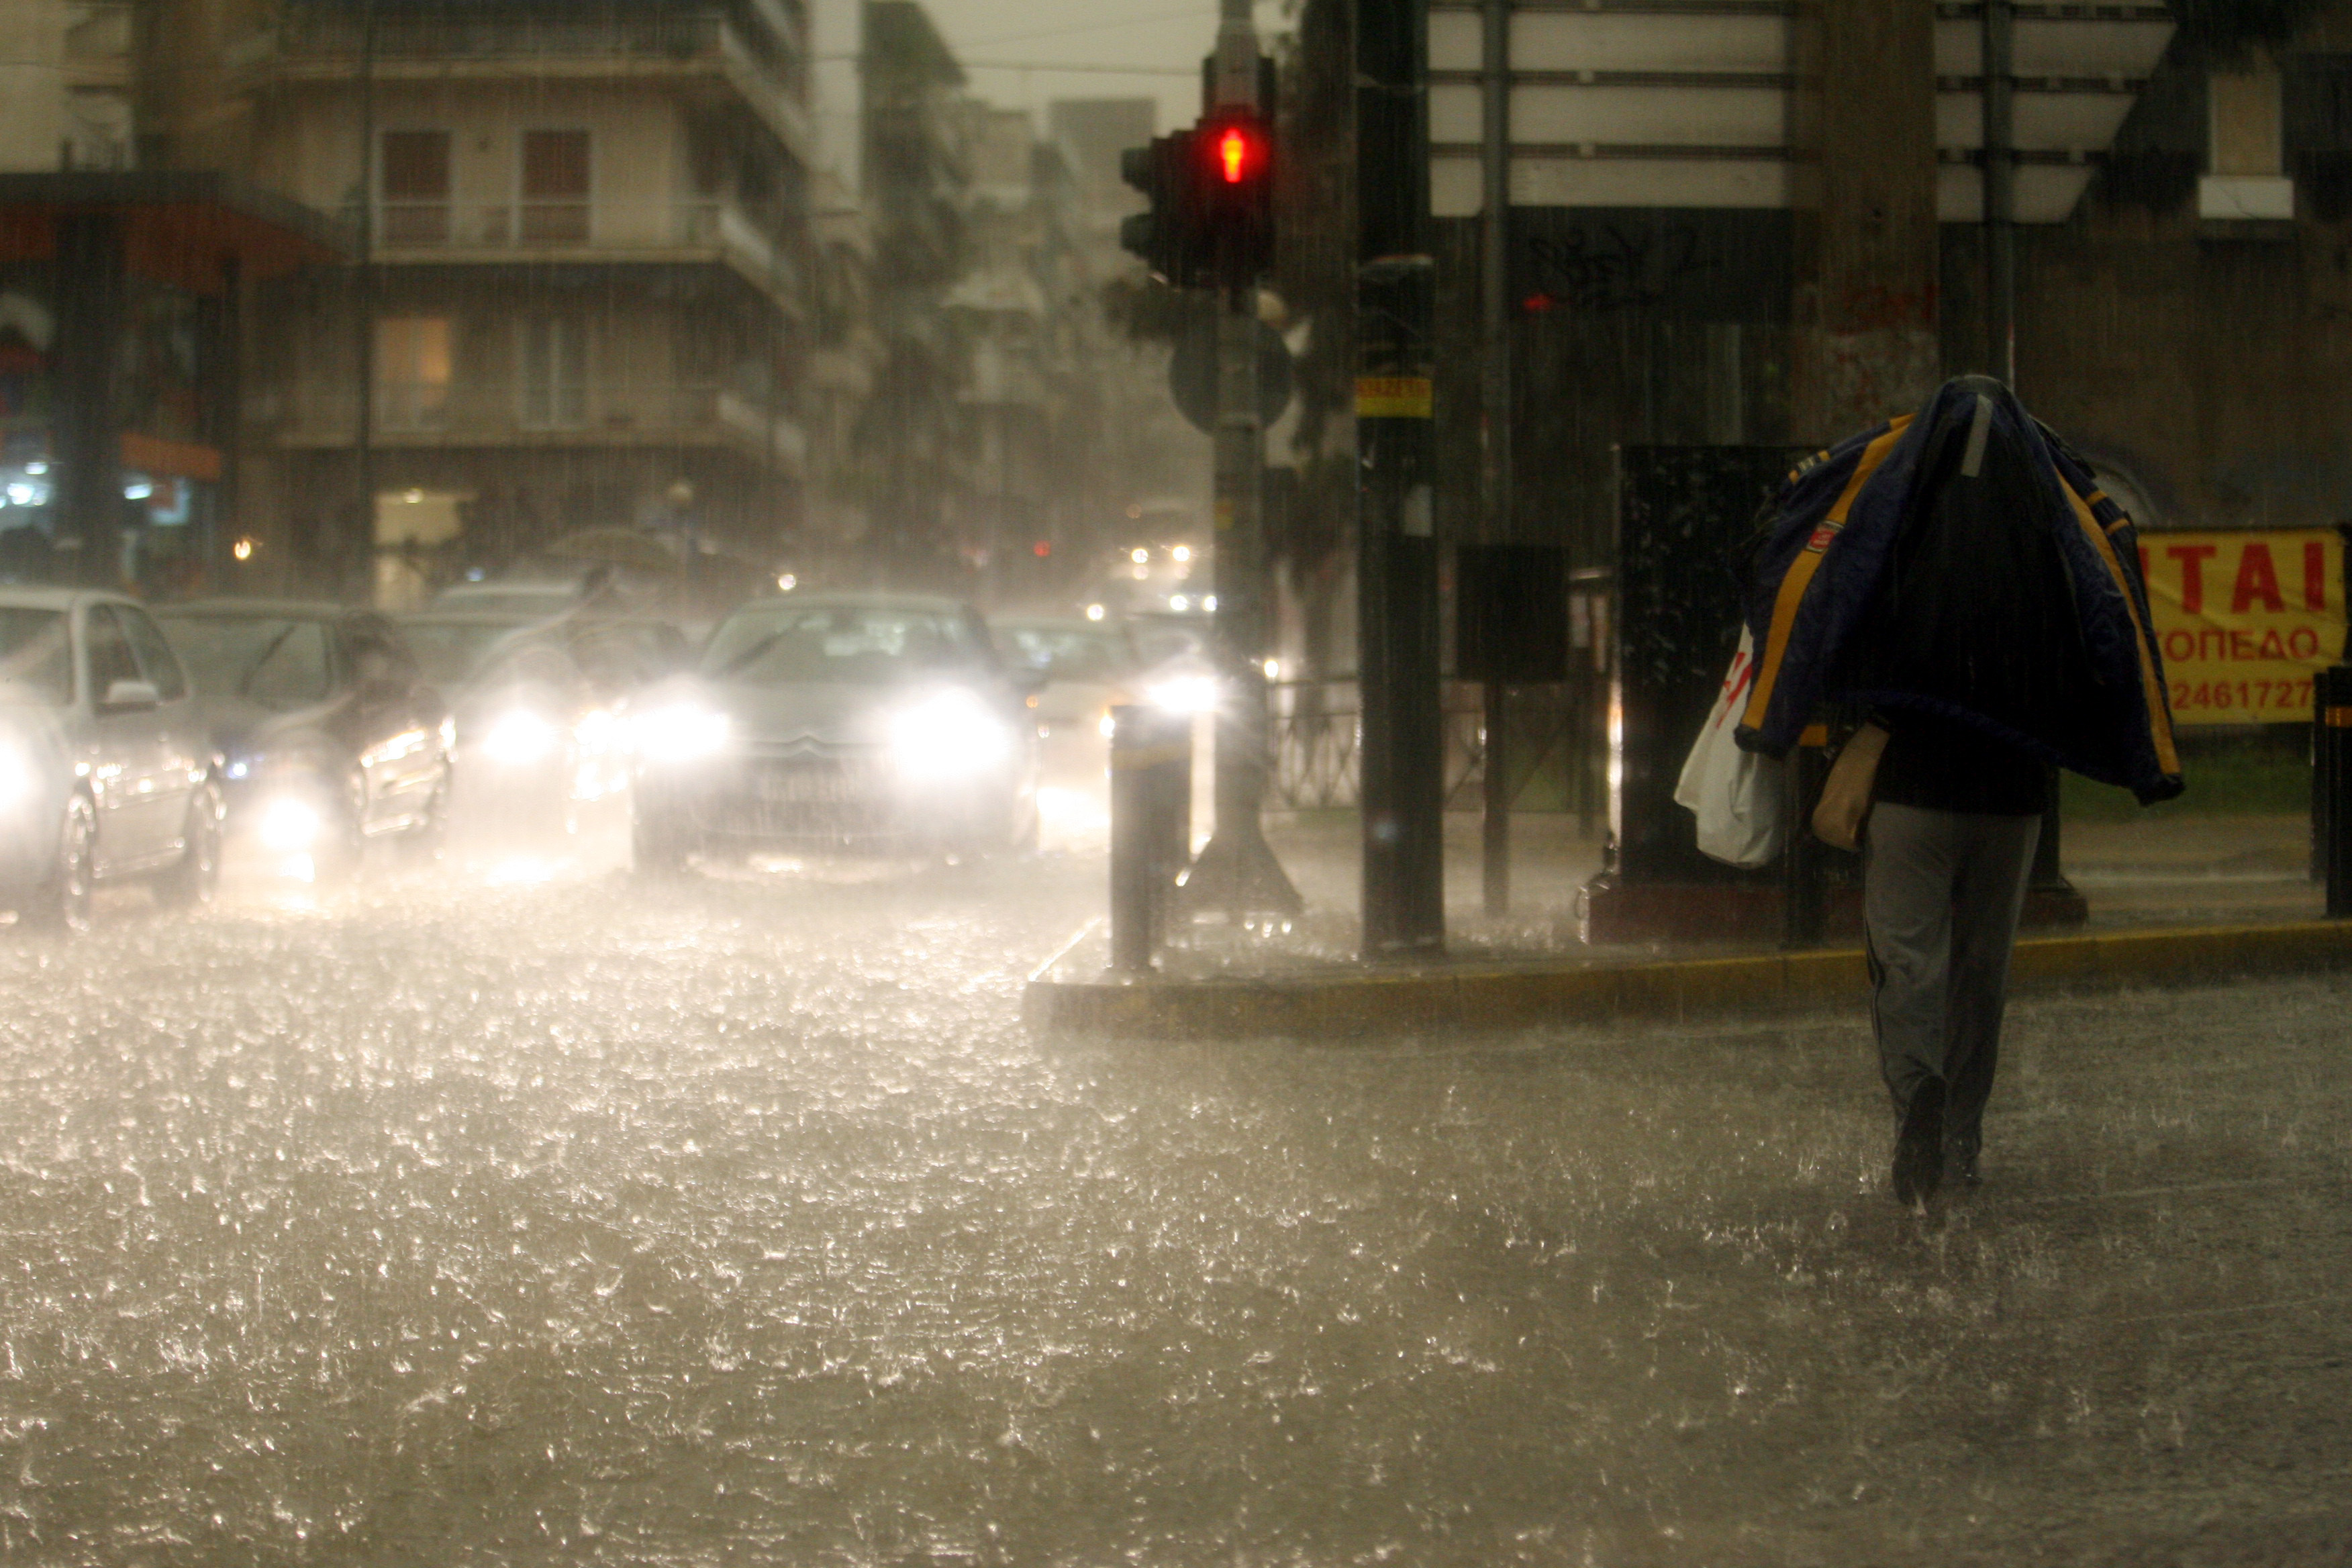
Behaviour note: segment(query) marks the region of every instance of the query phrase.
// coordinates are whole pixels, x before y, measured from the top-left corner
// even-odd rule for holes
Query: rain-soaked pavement
[[[0,936],[0,1562],[33,1564],[362,1563],[1219,1564],[2317,1563],[2352,1552],[2352,1300],[2344,981],[2031,1004],[2017,1017],[1981,1194],[1935,1229],[1898,1214],[1882,1190],[1887,1131],[1857,1019],[1484,1040],[1201,1047],[1034,1041],[1015,1019],[1021,976],[1100,903],[1100,861],[1076,857],[962,867],[838,868],[646,889],[602,868],[391,870],[317,900],[248,884],[193,919],[114,899],[97,935],[66,947]]]

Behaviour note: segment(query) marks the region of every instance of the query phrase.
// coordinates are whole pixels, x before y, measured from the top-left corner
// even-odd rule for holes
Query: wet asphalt
[[[0,1561],[30,1564],[688,1564],[2303,1563],[2352,1555],[2352,1109],[2344,979],[2032,1002],[2015,1012],[1979,1193],[1933,1221],[1899,1213],[1885,1192],[1889,1130],[1860,1011],[1805,1020],[1486,1037],[1203,1047],[1032,1039],[1016,1015],[1021,978],[1101,906],[1102,862],[1085,852],[958,866],[814,864],[646,886],[604,850],[394,867],[324,892],[247,875],[193,917],[112,895],[95,934],[68,945],[0,934]]]

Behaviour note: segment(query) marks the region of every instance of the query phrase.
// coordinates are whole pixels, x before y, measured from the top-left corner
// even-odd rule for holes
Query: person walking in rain
[[[1748,615],[1760,656],[1737,740],[1749,749],[1780,756],[1822,711],[1867,719],[1841,750],[1813,822],[1825,840],[1864,850],[1866,946],[1879,1064],[1898,1124],[1891,1173],[1895,1196],[1907,1205],[1933,1199],[1949,1178],[1974,1186],[1998,1059],[2010,959],[2056,765],[2133,790],[2144,805],[2179,795],[2182,779],[2130,519],[2098,490],[2086,467],[1994,379],[1965,376],[1944,384],[1919,413],[1855,437],[1800,469],[1776,500],[1753,563]]]

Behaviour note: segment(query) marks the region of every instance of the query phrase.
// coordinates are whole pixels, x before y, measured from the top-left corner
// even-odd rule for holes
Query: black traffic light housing
[[[1274,242],[1273,178],[1275,144],[1269,122],[1252,110],[1224,110],[1205,117],[1193,132],[1196,191],[1215,259],[1213,280],[1227,288],[1247,288],[1257,282],[1272,268]]]
[[[1122,153],[1121,176],[1150,201],[1150,211],[1124,219],[1120,233],[1122,246],[1143,259],[1153,274],[1175,288],[1249,288],[1270,268],[1273,258],[1273,140],[1267,121],[1252,111],[1228,110],[1213,113],[1195,125]]]
[[[1203,225],[1200,224],[1192,175],[1194,131],[1185,130],[1156,139],[1146,146],[1126,150],[1121,156],[1122,179],[1147,197],[1149,211],[1126,217],[1120,228],[1121,246],[1144,260],[1150,272],[1177,289],[1203,283],[1211,255]]]

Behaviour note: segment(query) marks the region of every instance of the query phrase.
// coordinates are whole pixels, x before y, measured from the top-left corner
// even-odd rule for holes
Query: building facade
[[[357,267],[310,272],[258,299],[245,395],[244,511],[286,578],[412,603],[457,573],[509,561],[581,528],[650,527],[756,558],[787,553],[803,516],[809,457],[801,416],[811,224],[806,42],[794,0],[617,1],[591,7],[502,0],[182,0],[152,12],[140,114],[142,156],[170,165],[226,169],[342,220],[360,237]]]

